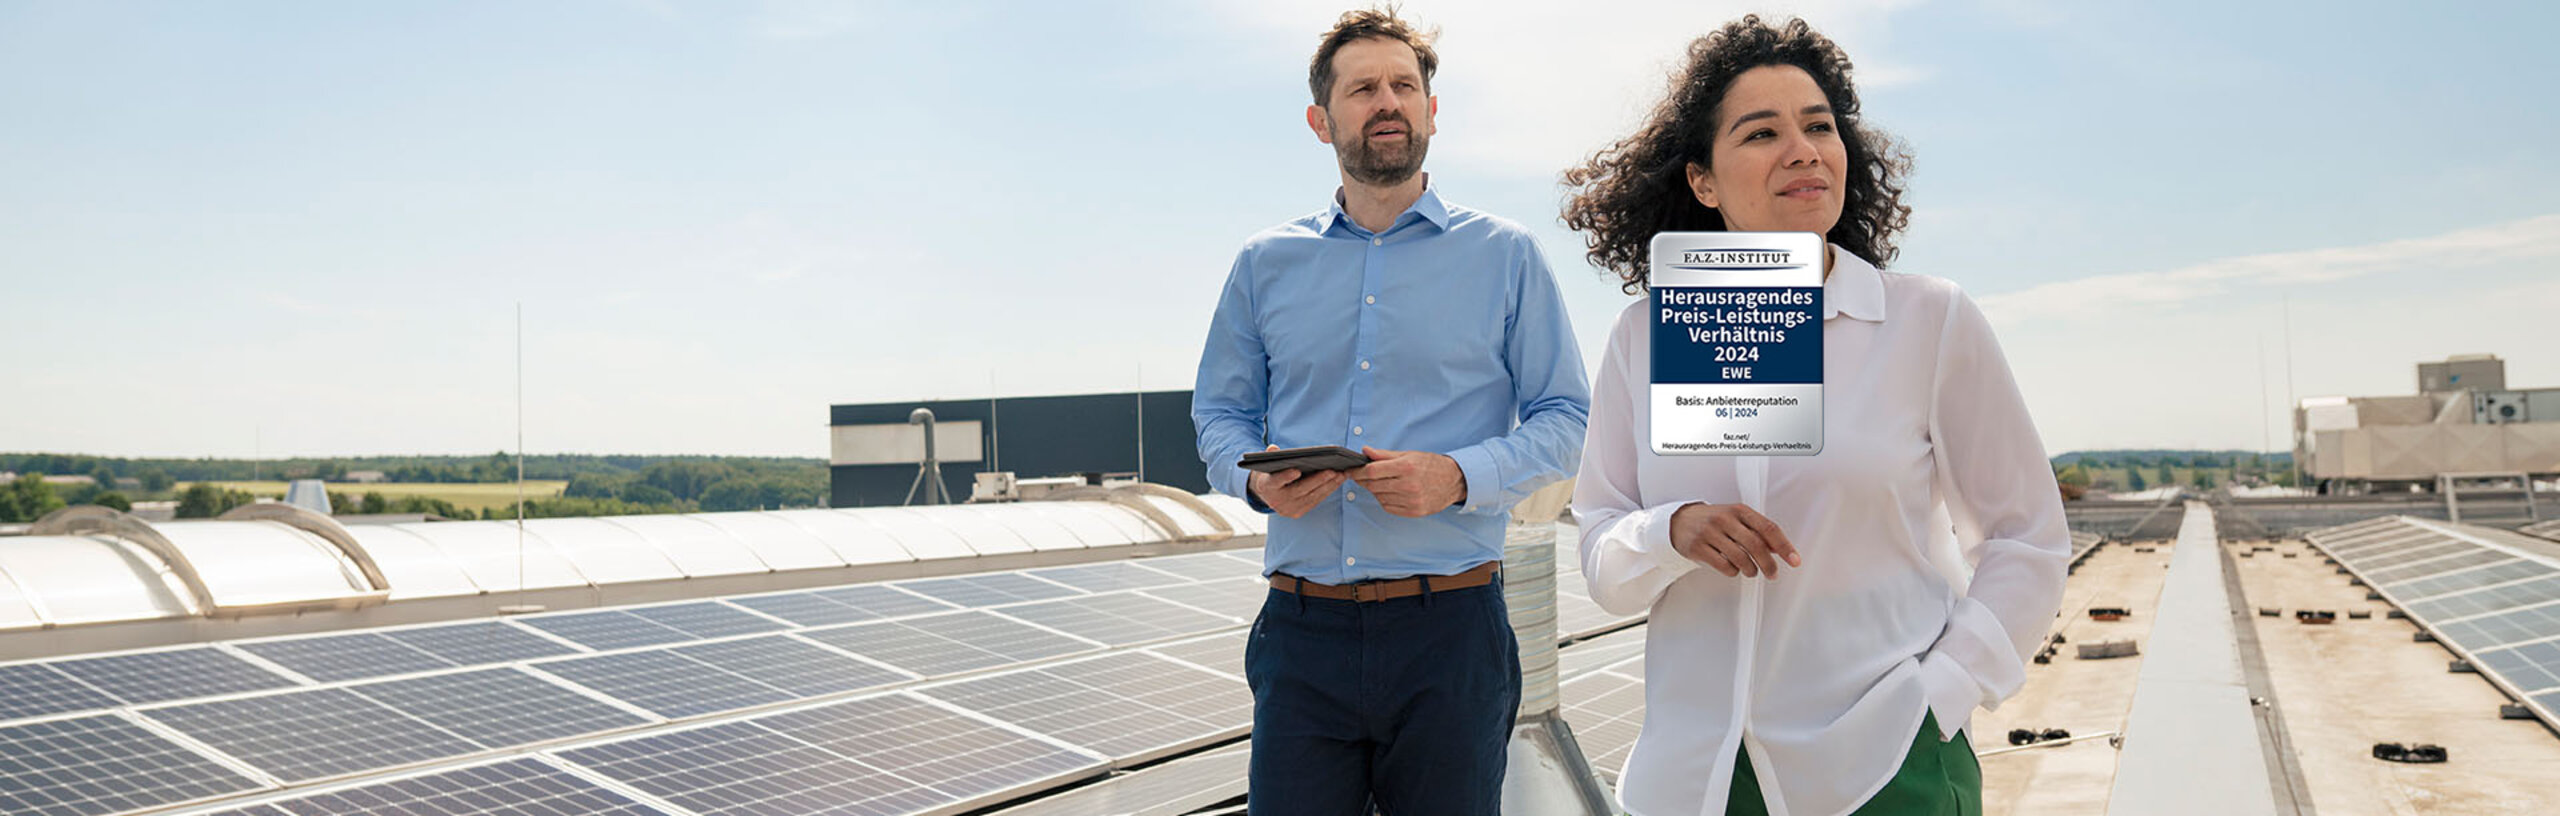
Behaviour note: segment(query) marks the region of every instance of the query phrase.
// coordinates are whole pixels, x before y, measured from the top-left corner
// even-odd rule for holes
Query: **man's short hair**
[[[1330,89],[1335,77],[1332,61],[1337,52],[1348,43],[1371,38],[1386,39],[1408,45],[1416,55],[1426,96],[1437,67],[1437,58],[1432,46],[1438,30],[1420,30],[1398,16],[1396,6],[1387,6],[1349,11],[1342,14],[1333,28],[1325,33],[1310,65],[1309,84],[1315,104],[1320,107],[1328,106]]]

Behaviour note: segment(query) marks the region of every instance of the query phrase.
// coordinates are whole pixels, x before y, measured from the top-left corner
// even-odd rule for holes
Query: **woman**
[[[1595,380],[1588,439],[1574,502],[1589,590],[1604,608],[1624,614],[1649,608],[1645,727],[1621,776],[1621,806],[1634,814],[1978,814],[1981,776],[1963,731],[1976,705],[1992,706],[2016,691],[2059,606],[2069,542],[2057,489],[2024,405],[1984,316],[1946,280],[1881,272],[1909,215],[1899,200],[1909,163],[1888,138],[1863,126],[1846,55],[1799,19],[1774,26],[1748,16],[1694,42],[1669,94],[1641,130],[1568,173],[1567,225],[1587,233],[1591,261],[1620,275],[1631,294],[1646,289],[1648,242],[1657,231],[1783,231],[1825,235],[1823,449],[1815,456],[1658,456],[1648,444],[1650,347],[1646,299],[1620,314]]]

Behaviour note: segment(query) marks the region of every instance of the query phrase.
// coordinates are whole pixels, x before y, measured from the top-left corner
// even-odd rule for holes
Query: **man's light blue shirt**
[[[1371,233],[1350,218],[1340,203],[1254,235],[1239,252],[1209,330],[1192,399],[1198,446],[1213,487],[1269,511],[1250,491],[1238,458],[1267,444],[1427,451],[1449,455],[1464,472],[1465,502],[1421,519],[1393,516],[1351,481],[1299,519],[1271,515],[1264,569],[1329,584],[1457,572],[1500,558],[1508,509],[1538,487],[1569,475],[1580,459],[1589,402],[1587,379],[1552,273],[1531,235],[1518,223],[1444,202],[1429,188],[1383,232]]]

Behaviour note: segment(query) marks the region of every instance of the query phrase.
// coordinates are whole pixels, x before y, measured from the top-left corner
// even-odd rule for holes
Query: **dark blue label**
[[[1822,382],[1822,291],[1820,287],[1656,287],[1652,293],[1652,382],[1656,384],[1818,384]]]

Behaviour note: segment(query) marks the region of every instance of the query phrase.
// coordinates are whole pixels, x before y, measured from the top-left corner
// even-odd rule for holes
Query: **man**
[[[1588,406],[1585,374],[1549,268],[1527,230],[1513,222],[1443,202],[1421,171],[1438,104],[1428,90],[1438,63],[1428,36],[1383,9],[1346,13],[1323,38],[1310,67],[1309,128],[1336,151],[1342,184],[1329,208],[1257,234],[1239,252],[1210,328],[1193,397],[1198,446],[1214,486],[1276,516],[1269,526],[1265,570],[1273,586],[1248,644],[1247,675],[1255,700],[1249,807],[1258,816],[1366,814],[1371,803],[1392,816],[1498,814],[1505,755],[1520,693],[1517,653],[1497,581],[1507,508],[1578,463]],[[1255,473],[1237,467],[1239,456],[1269,447],[1331,444],[1362,450],[1371,462],[1351,472]]]

